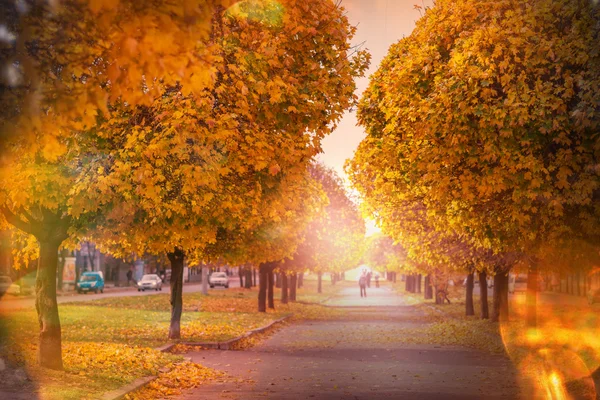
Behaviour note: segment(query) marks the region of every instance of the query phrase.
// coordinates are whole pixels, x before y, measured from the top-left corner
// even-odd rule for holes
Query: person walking
[[[364,273],[360,275],[359,281],[360,293],[361,297],[367,297],[366,289],[367,283],[367,277],[365,273]]]
[[[367,287],[371,288],[370,287],[370,285],[372,277],[372,272],[370,271],[368,271],[366,275],[367,280],[366,284],[367,282]]]
[[[377,288],[381,287],[379,285],[379,276],[377,273],[375,276],[375,280],[376,288]]]

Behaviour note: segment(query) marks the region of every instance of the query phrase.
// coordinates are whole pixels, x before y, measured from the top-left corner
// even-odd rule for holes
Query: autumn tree
[[[3,138],[18,137],[20,142],[45,148],[51,153],[63,154],[65,143],[60,140],[95,124],[95,117],[100,113],[106,113],[108,105],[118,99],[131,105],[148,104],[162,94],[162,85],[182,84],[195,93],[200,91],[213,80],[211,64],[215,61],[207,41],[214,9],[233,5],[235,0],[188,0],[175,4],[161,0],[141,3],[133,0],[75,0],[63,1],[20,3],[3,2],[2,24],[6,27],[8,40],[2,45],[2,68],[9,72],[2,77],[0,132]]]
[[[177,5],[166,2],[142,3],[115,0],[65,3],[48,13],[47,5],[31,8],[13,27],[17,38],[9,49],[19,79],[4,84],[2,95],[3,114],[1,128],[8,138],[2,166],[2,210],[7,221],[37,236],[41,247],[37,288],[40,322],[40,364],[55,369],[61,368],[60,328],[54,283],[58,248],[69,235],[73,244],[101,214],[105,221],[133,217],[136,225],[146,218],[150,223],[133,229],[132,238],[145,229],[147,235],[173,233],[174,239],[163,245],[174,251],[173,243],[197,231],[204,238],[212,236],[219,221],[206,214],[207,225],[191,219],[183,229],[178,225],[161,226],[160,221],[169,220],[168,209],[179,218],[191,209],[196,212],[207,211],[193,198],[171,203],[141,216],[122,204],[141,198],[146,211],[168,193],[173,193],[201,175],[188,190],[204,185],[202,201],[210,203],[208,191],[223,193],[228,185],[244,187],[244,173],[261,179],[250,180],[247,196],[261,197],[264,192],[276,190],[270,179],[278,174],[292,177],[320,148],[320,139],[332,129],[342,113],[353,101],[353,78],[365,70],[366,54],[358,51],[353,57],[349,42],[354,31],[340,10],[326,1],[312,1],[310,10],[319,13],[319,18],[306,18],[306,3],[284,2],[287,7],[255,1],[230,11],[226,20],[219,18],[218,41],[210,22],[231,3],[224,1],[187,1]],[[165,171],[163,151],[175,150],[169,161],[176,171]],[[166,114],[143,113],[169,106],[186,108],[178,115],[172,107]],[[188,174],[183,186],[169,181],[169,176]],[[214,134],[213,148],[202,148],[208,131]],[[186,165],[201,166],[200,170],[178,168],[178,161],[187,159]],[[164,117],[171,132],[156,128]],[[178,136],[184,126],[192,132]],[[210,153],[217,156],[207,160],[200,157]],[[180,127],[173,121],[187,117]],[[157,135],[169,140],[156,143]],[[218,165],[218,160],[227,160],[227,165]],[[282,150],[272,156],[274,148]]]
[[[475,247],[491,250],[495,254],[520,254],[529,260],[530,276],[535,279],[541,247],[545,244],[560,246],[564,237],[580,237],[591,242],[597,237],[598,222],[598,135],[599,118],[597,97],[600,87],[598,40],[599,36],[599,5],[588,1],[533,1],[506,0],[497,2],[459,1],[440,1],[427,10],[411,35],[393,45],[364,95],[359,108],[359,121],[367,129],[370,148],[365,150],[389,167],[381,180],[389,194],[395,191],[422,199],[435,229],[457,233]],[[530,311],[535,310],[535,285],[530,285],[528,301]],[[498,275],[507,275],[506,267],[501,267]]]
[[[216,82],[193,102],[187,99],[184,88],[175,90],[148,110],[144,108],[133,122],[129,119],[104,131],[111,134],[106,140],[115,142],[115,131],[122,132],[122,137],[109,161],[114,165],[102,183],[117,179],[124,191],[117,196],[145,215],[135,221],[134,231],[141,233],[142,238],[111,240],[119,246],[126,243],[147,244],[143,251],[153,251],[151,243],[158,241],[159,251],[195,252],[201,254],[206,244],[216,244],[205,254],[231,260],[231,235],[250,239],[262,229],[278,229],[272,225],[293,207],[284,203],[299,202],[306,197],[297,193],[295,188],[302,179],[309,161],[320,151],[320,139],[332,129],[344,109],[354,102],[353,78],[363,73],[368,58],[362,51],[353,56],[349,41],[355,31],[340,14],[341,10],[323,1],[315,1],[314,7],[324,10],[320,21],[302,16],[310,10],[303,7],[285,9],[277,2],[248,1],[214,15],[212,39],[214,51],[222,61],[215,64]],[[244,252],[248,258],[237,262],[270,262],[265,256],[278,260],[284,256],[248,240],[260,249],[256,256],[249,254],[248,244]],[[157,235],[147,226],[155,224],[158,230],[179,220],[174,229],[180,234],[166,231],[164,236]],[[181,290],[172,292],[172,305],[181,308]],[[289,244],[279,243],[278,250],[288,251]],[[174,313],[173,325],[178,326],[180,313]],[[129,221],[124,228],[117,230],[127,237]],[[170,337],[176,339],[179,335],[176,328]],[[318,37],[318,41],[306,41],[307,37]],[[219,256],[218,248],[222,243],[224,252]],[[103,193],[99,198],[111,197],[111,193]],[[204,236],[199,234],[198,229],[206,229]],[[307,70],[304,66],[311,63],[314,68]],[[220,241],[219,228],[226,242]],[[244,247],[235,240],[235,248]],[[115,226],[122,219],[117,215]]]
[[[345,270],[355,268],[362,256],[365,228],[363,219],[355,203],[348,193],[341,179],[336,172],[317,162],[310,169],[310,175],[322,188],[326,196],[328,203],[321,213],[315,217],[306,227],[303,235],[304,239],[293,256],[284,262],[283,268],[295,274],[299,271],[311,270],[317,274],[318,278],[317,292],[322,293],[322,273],[327,272],[337,274]]]
[[[404,264],[406,263],[406,250],[399,244],[394,242],[392,238],[383,234],[378,234],[367,237],[363,257],[363,261],[373,269],[385,273],[389,281],[394,281],[394,274],[403,271]]]

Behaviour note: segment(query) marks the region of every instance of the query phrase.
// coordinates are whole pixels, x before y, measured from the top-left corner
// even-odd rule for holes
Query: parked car
[[[1,296],[5,294],[17,295],[21,293],[20,286],[14,284],[9,276],[0,276],[0,296]]]
[[[143,275],[141,280],[137,282],[138,291],[153,290],[162,291],[162,281],[158,275],[154,274],[147,274]]]
[[[82,273],[78,282],[77,281],[76,289],[78,293],[86,293],[89,291],[93,291],[96,293],[101,292],[102,294],[105,286],[103,277],[103,273],[100,271],[95,271],[93,272],[86,272]]]
[[[597,290],[591,290],[589,291],[587,296],[588,298],[588,303],[591,305],[595,303],[600,303],[600,289],[595,289]]]
[[[216,286],[222,286],[225,288],[229,288],[229,280],[227,274],[224,272],[215,272],[210,275],[209,280],[209,285],[212,289]]]

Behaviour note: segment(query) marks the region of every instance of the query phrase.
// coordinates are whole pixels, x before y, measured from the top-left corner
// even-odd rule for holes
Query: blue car
[[[78,281],[76,287],[78,293],[85,293],[91,291],[103,293],[104,287],[104,281],[102,272],[83,272]]]

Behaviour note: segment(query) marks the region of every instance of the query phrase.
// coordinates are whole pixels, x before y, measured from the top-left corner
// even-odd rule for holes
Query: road
[[[159,292],[153,291],[147,291],[139,292],[134,287],[128,288],[116,288],[107,290],[103,293],[95,294],[76,294],[76,293],[58,296],[56,301],[60,304],[65,303],[90,301],[102,298],[111,297],[142,296],[146,296],[161,293],[170,294],[170,288],[168,284],[163,286],[163,290]],[[0,299],[0,311],[35,307],[35,299],[30,297],[26,298],[21,298],[8,295]],[[194,283],[192,284],[184,284],[183,291],[185,293],[201,292],[201,283]],[[239,287],[239,277],[230,277],[229,284],[231,288]],[[222,288],[209,289],[210,290],[227,290]]]
[[[502,356],[489,354],[467,348],[433,345],[411,344],[409,338],[402,336],[401,330],[419,327],[427,323],[418,309],[403,303],[401,298],[388,288],[370,289],[366,300],[358,297],[358,288],[348,288],[332,301],[332,305],[345,307],[349,315],[341,320],[303,322],[287,326],[257,346],[245,351],[204,350],[186,354],[196,362],[225,372],[233,378],[185,392],[178,400],[190,400],[200,398],[207,400],[301,399],[320,400],[347,399],[359,400],[376,399],[467,399],[510,399],[518,396],[516,372],[509,360]]]

